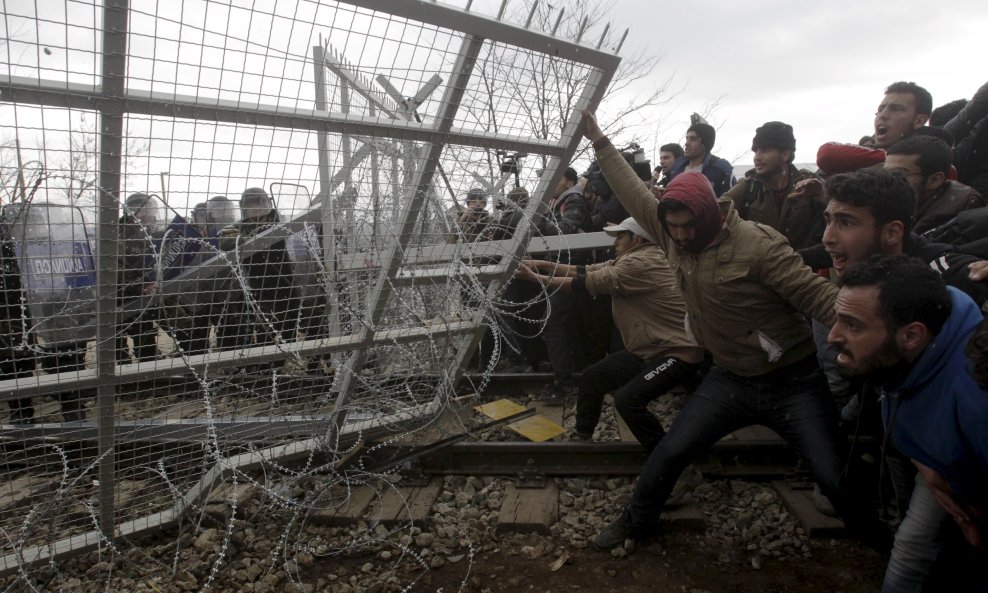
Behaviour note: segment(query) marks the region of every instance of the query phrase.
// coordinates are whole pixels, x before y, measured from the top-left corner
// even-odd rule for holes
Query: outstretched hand
[[[980,282],[988,280],[988,261],[982,260],[970,264],[969,269],[969,278],[973,281]]]
[[[824,191],[824,186],[822,180],[815,178],[809,178],[797,182],[788,197],[792,199],[807,197],[817,197],[822,195]]]
[[[605,136],[598,123],[594,114],[588,110],[583,110],[582,113],[585,126],[584,129],[584,136],[593,143]]]
[[[523,260],[514,273],[514,278],[531,282],[537,282],[537,275],[530,265],[528,265]]]

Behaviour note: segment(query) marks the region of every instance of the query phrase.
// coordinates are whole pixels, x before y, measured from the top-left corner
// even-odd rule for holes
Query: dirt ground
[[[521,535],[506,537],[499,549],[435,569],[425,570],[407,591],[417,593],[450,593],[458,591],[482,593],[518,592],[552,593],[575,592],[602,593],[729,593],[754,592],[777,593],[871,593],[880,590],[884,563],[877,553],[848,540],[813,540],[811,558],[765,559],[757,569],[753,566],[750,555],[743,550],[714,549],[705,546],[703,534],[673,533],[623,559],[591,549],[577,550],[566,548],[564,554],[570,556],[565,564],[553,571],[557,558],[547,538]],[[341,566],[339,559],[328,564],[317,561],[307,574],[315,580],[326,574],[359,572],[361,558],[348,558],[342,564],[354,563],[352,567]],[[534,559],[530,549],[549,545]],[[415,577],[405,574],[402,582],[409,585]]]

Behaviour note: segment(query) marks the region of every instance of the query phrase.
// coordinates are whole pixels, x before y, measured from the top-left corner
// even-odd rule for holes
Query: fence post
[[[99,182],[97,241],[97,333],[96,363],[98,378],[96,410],[98,427],[100,528],[105,537],[112,538],[115,524],[114,493],[115,486],[114,463],[114,403],[116,391],[116,301],[118,228],[117,224],[124,128],[123,123],[127,49],[128,0],[105,0],[103,12],[103,42],[101,75],[102,97],[99,105],[100,127]]]

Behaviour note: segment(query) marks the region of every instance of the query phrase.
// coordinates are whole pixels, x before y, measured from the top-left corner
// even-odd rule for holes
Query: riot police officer
[[[204,236],[211,238],[218,238],[222,230],[238,220],[238,209],[236,203],[221,195],[210,197],[206,204],[205,218],[207,227]]]
[[[22,285],[13,242],[7,232],[7,223],[0,226],[0,380],[31,376],[34,370],[35,362],[27,342],[29,338],[26,310],[23,306]],[[32,422],[34,413],[30,398],[9,399],[10,415],[10,422],[14,424]]]
[[[279,335],[283,342],[295,341],[299,302],[293,279],[293,269],[284,239],[280,239],[265,249],[244,257],[240,263],[242,274],[247,286],[232,285],[219,333],[220,348],[225,349],[249,346],[253,340],[256,345],[275,344]],[[225,251],[234,250],[237,244],[274,226],[280,221],[274,203],[263,189],[255,187],[244,190],[241,200],[241,221],[224,228],[220,235],[220,247]],[[285,361],[281,360],[273,366],[281,369]],[[247,299],[248,294],[253,307]]]
[[[120,238],[118,260],[118,299],[121,305],[130,300],[153,293],[156,264],[154,243],[161,238],[166,224],[164,206],[156,197],[143,193],[133,193],[126,199],[123,214],[120,219]],[[127,340],[128,335],[133,342],[133,354],[137,361],[153,360],[157,355],[157,330],[154,324],[158,312],[157,307],[147,305],[135,315],[124,313],[119,320],[117,335],[117,362],[130,362]]]
[[[28,205],[11,205],[4,209],[2,232],[3,303],[4,359],[3,377],[30,375],[35,364],[27,355],[38,354],[43,369],[51,374],[85,369],[86,341],[95,336],[95,267],[81,211],[76,207],[65,204],[35,202]],[[67,422],[84,420],[83,399],[92,396],[91,390],[83,391],[72,389],[58,393],[63,420]],[[11,402],[12,421],[32,422],[34,411],[28,398]]]

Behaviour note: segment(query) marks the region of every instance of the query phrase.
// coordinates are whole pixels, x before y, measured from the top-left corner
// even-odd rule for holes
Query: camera
[[[516,175],[520,173],[519,161],[528,156],[528,154],[518,152],[510,154],[505,151],[497,151],[497,155],[501,157],[499,169],[501,173],[510,173]]]

